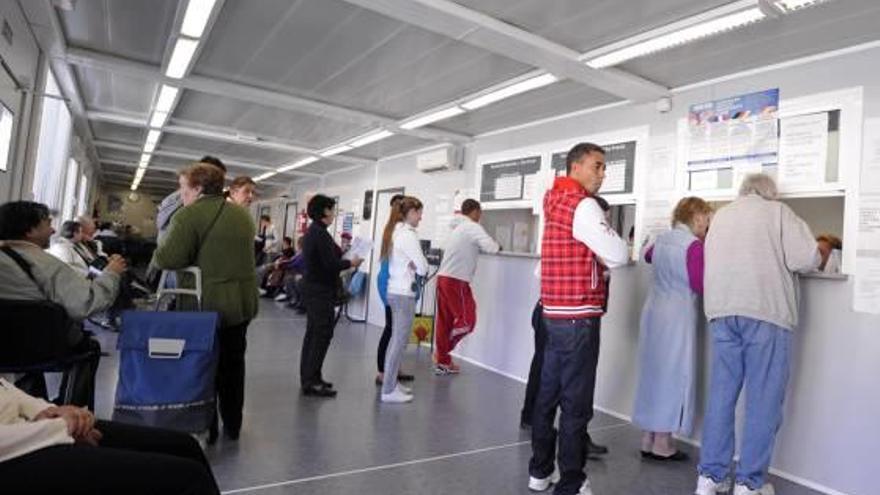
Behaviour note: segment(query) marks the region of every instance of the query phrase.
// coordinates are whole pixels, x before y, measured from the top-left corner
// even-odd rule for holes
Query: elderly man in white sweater
[[[447,242],[437,281],[437,311],[435,341],[435,373],[441,375],[458,373],[459,368],[452,360],[450,354],[460,340],[473,331],[476,323],[476,304],[470,287],[470,283],[475,273],[479,253],[498,253],[501,248],[486,232],[479,222],[482,214],[480,202],[468,198],[462,203],[461,212],[455,219],[452,232]]]
[[[209,465],[197,442],[188,434],[97,420],[87,409],[71,406],[57,406],[26,394],[7,381],[0,378],[0,475],[4,493],[86,493],[93,494],[114,493],[141,494],[218,495],[219,491]]]
[[[814,270],[821,260],[815,239],[808,225],[786,205],[778,201],[776,185],[770,177],[762,174],[746,176],[736,200],[716,212],[705,243],[705,308],[713,340],[712,375],[703,433],[697,495],[712,495],[729,490],[728,476],[735,451],[735,407],[744,382],[747,387],[744,430],[739,462],[736,467],[734,495],[772,495],[773,489],[766,479],[777,431],[782,421],[782,409],[788,377],[792,340],[798,321],[797,274]]]

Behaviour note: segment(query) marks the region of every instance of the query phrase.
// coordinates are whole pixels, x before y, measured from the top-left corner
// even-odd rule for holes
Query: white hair
[[[774,200],[778,198],[778,191],[777,186],[773,178],[766,174],[760,173],[748,174],[743,180],[739,190],[739,196],[746,196],[752,194],[756,194],[765,199],[770,200]]]

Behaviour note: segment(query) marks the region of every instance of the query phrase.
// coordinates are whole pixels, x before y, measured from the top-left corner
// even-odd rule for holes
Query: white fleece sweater
[[[66,421],[61,418],[47,419],[34,422],[33,420],[39,413],[53,405],[45,401],[29,396],[4,379],[0,378],[0,462],[12,459],[51,446],[75,443],[73,438],[68,433]]]

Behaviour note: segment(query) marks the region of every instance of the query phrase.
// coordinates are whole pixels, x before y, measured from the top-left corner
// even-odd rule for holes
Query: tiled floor
[[[305,398],[298,393],[298,368],[300,347],[305,328],[305,318],[271,302],[264,302],[259,317],[249,328],[247,362],[247,391],[244,426],[239,442],[223,440],[206,449],[223,492],[249,495],[310,494],[404,495],[527,494],[529,435],[519,429],[519,414],[524,386],[513,380],[467,364],[457,377],[435,377],[429,373],[430,355],[424,349],[409,348],[404,367],[417,376],[414,386],[415,400],[408,405],[386,405],[378,403],[378,388],[374,385],[376,345],[381,329],[341,321],[325,365],[325,377],[335,383],[340,395],[334,399]],[[694,463],[666,464],[641,460],[638,454],[638,431],[626,422],[600,413],[591,424],[594,441],[608,445],[612,451],[605,459],[587,463],[596,495],[667,495],[692,493],[695,477]],[[115,383],[115,355],[103,360],[99,378],[98,416],[109,417]],[[779,479],[773,479],[778,495],[812,495],[818,493]],[[112,337],[106,337],[105,349],[112,349]]]

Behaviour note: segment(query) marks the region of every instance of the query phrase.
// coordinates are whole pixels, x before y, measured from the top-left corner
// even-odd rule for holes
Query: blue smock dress
[[[634,408],[633,421],[642,430],[656,432],[690,434],[693,428],[695,409],[697,327],[700,319],[700,297],[691,287],[687,264],[688,249],[698,239],[686,225],[680,225],[660,235],[653,246],[653,275],[652,286],[641,316],[639,346],[639,379]]]

